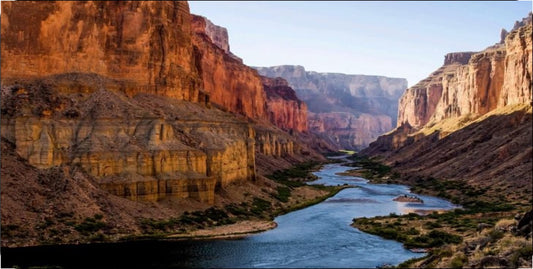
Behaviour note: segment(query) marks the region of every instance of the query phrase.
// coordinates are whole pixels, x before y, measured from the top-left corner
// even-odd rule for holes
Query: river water
[[[408,259],[423,256],[403,248],[401,243],[385,239],[362,232],[350,226],[353,217],[372,217],[393,213],[400,214],[415,210],[440,209],[450,209],[456,207],[450,202],[430,196],[417,195],[424,200],[424,204],[399,202],[392,201],[396,196],[410,193],[408,187],[402,185],[384,184],[370,184],[365,179],[349,176],[340,176],[335,174],[352,168],[338,164],[328,164],[315,174],[321,178],[311,184],[337,185],[348,184],[356,187],[343,190],[336,195],[319,204],[280,216],[275,219],[279,226],[275,229],[241,239],[190,241],[142,241],[121,243],[74,246],[55,246],[9,249],[2,249],[2,267],[15,265],[26,266],[56,265],[66,268],[151,268],[214,267],[249,268],[254,267],[277,268],[301,267],[372,268],[386,264],[396,265]]]

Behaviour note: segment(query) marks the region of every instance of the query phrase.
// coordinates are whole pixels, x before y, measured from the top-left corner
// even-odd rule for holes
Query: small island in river
[[[420,203],[424,203],[424,202],[421,198],[417,197],[418,196],[403,194],[405,195],[401,195],[393,199],[393,201],[404,202]]]

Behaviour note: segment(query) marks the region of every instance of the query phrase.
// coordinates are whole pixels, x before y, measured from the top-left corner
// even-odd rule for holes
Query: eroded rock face
[[[267,96],[267,108],[269,120],[277,126],[284,130],[292,130],[300,132],[304,132],[308,129],[307,125],[308,121],[307,114],[307,105],[302,101],[297,98],[293,89],[289,87],[287,81],[281,78],[270,78],[261,76],[261,78],[265,92]]]
[[[114,194],[134,200],[159,200],[167,197],[192,198],[212,204],[215,189],[236,182],[253,180],[255,176],[255,140],[260,140],[262,156],[284,159],[287,165],[317,156],[292,157],[302,153],[295,138],[272,126],[263,129],[260,135],[255,134],[256,127],[247,123],[245,117],[235,117],[235,112],[268,126],[270,120],[284,130],[306,131],[305,104],[296,98],[293,91],[281,85],[275,85],[268,101],[260,76],[230,52],[226,30],[199,16],[191,17],[186,2],[44,2],[34,3],[18,2],[2,4],[2,137],[14,145],[17,154],[38,169],[72,165],[79,166],[104,189]]]
[[[532,55],[531,51],[532,45],[531,36],[532,31],[531,22],[511,32],[505,39],[505,44],[498,44],[478,53],[452,53],[445,56],[445,65],[428,77],[406,91],[400,100],[398,116],[398,125],[408,122],[412,127],[421,128],[429,122],[437,122],[441,120],[471,114],[479,116],[497,108],[509,105],[526,103],[530,102],[532,93],[531,86]]]
[[[527,23],[514,30],[505,37],[505,44],[497,44],[471,56],[467,63],[464,53],[446,55],[445,65],[416,85],[408,89],[402,97],[400,102],[398,126],[394,131],[380,137],[361,153],[370,156],[379,156],[406,180],[414,184],[425,178],[434,178],[438,180],[456,180],[466,185],[489,190],[507,197],[511,201],[525,201],[530,200],[532,159],[531,113],[532,31],[531,17]]]
[[[309,113],[308,117],[310,129],[318,133],[324,134],[330,137],[336,144],[345,149],[347,148],[362,147],[362,145],[367,145],[375,140],[379,134],[389,131],[391,124],[391,119],[385,115],[372,115],[364,113],[356,116],[351,113],[343,112],[332,112],[328,113]]]
[[[109,78],[122,80],[117,89],[131,96],[140,93],[151,93],[170,97],[181,100],[198,101],[201,83],[197,74],[190,33],[191,29],[189,9],[186,2],[159,1],[153,2],[120,1],[116,2],[98,1],[82,1],[50,2],[11,2],[2,4],[1,28],[2,42],[2,84],[18,78],[26,78],[74,72],[81,73],[96,73]]]
[[[209,29],[219,29],[214,26],[208,27],[213,24],[203,17],[199,16],[194,16],[194,28],[193,43],[195,47],[195,54],[198,71],[203,84],[202,87],[210,96],[210,101],[229,111],[241,114],[256,119],[267,119],[266,106],[266,98],[260,78],[256,71],[244,64],[229,53],[229,46],[226,46],[227,41],[222,41],[218,37],[220,31],[213,31]]]
[[[230,51],[228,32],[226,28],[216,25],[206,18],[202,16],[192,14],[192,24],[191,22],[192,31],[195,33],[205,34],[209,38],[212,43],[221,49],[227,54],[234,59],[239,60],[242,64],[242,59],[235,55]]]
[[[403,79],[388,78],[376,76],[350,75],[330,73],[319,73],[305,70],[302,66],[276,66],[274,67],[255,67],[261,75],[271,77],[281,77],[287,80],[296,93],[299,99],[303,100],[308,106],[309,112],[309,130],[321,135],[335,137],[337,146],[351,149],[364,147],[382,133],[393,128],[397,114],[397,100],[407,86],[407,81]],[[368,121],[372,121],[371,126],[366,126]]]
[[[512,104],[531,102],[532,94],[532,72],[533,68],[532,63],[533,60],[532,55],[532,16],[530,12],[528,23],[524,26],[513,31],[506,37],[505,44],[506,55],[505,56],[505,72],[503,76],[503,84],[498,101],[498,105],[501,106]]]
[[[2,135],[16,146],[16,152],[33,166],[43,169],[63,165],[78,165],[97,180],[102,188],[114,194],[136,200],[150,200],[155,201],[168,197],[186,198],[191,197],[207,203],[213,203],[215,186],[223,187],[233,182],[255,179],[255,132],[248,124],[220,111],[199,106],[192,103],[139,93],[134,99],[122,94],[102,89],[88,94],[75,93],[59,94],[54,86],[36,82],[32,85],[4,87],[2,93]],[[39,94],[58,99],[55,107],[48,107],[35,111],[30,109],[41,106]]]

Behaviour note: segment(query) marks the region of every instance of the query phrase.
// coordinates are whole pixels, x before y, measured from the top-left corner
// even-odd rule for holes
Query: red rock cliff
[[[197,62],[197,68],[203,83],[203,89],[210,94],[210,100],[215,103],[232,112],[242,114],[255,119],[267,119],[266,106],[266,98],[260,78],[256,71],[244,64],[229,53],[229,46],[226,41],[222,42],[219,34],[209,31],[211,22],[207,21],[204,17],[193,15],[194,27],[193,43],[195,47],[195,55]]]
[[[281,78],[270,78],[261,76],[261,78],[267,97],[267,110],[270,121],[282,129],[287,130],[294,130],[300,132],[307,131],[307,105],[302,101],[297,98],[296,94],[292,88],[288,86],[288,82]]]
[[[3,3],[1,21],[2,49],[2,83],[11,78],[32,77],[74,72],[83,73],[93,73],[123,81],[117,88],[131,96],[140,92],[157,94],[197,102],[200,82],[194,62],[189,10],[187,2],[171,1],[150,1],[146,2],[126,1],[60,2],[31,2]]]
[[[532,82],[532,27],[530,22],[508,34],[504,44],[498,44],[478,53],[456,53],[445,55],[445,65],[414,86],[408,89],[400,99],[398,115],[398,126],[406,122],[416,128],[421,128],[429,122],[437,122],[444,119],[468,115],[479,116],[497,108],[513,104],[530,103],[532,94],[531,86]]]

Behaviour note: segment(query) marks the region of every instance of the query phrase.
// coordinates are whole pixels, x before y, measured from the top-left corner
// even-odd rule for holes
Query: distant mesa
[[[270,77],[281,77],[288,81],[288,86],[293,88],[298,98],[306,103],[308,108],[308,122],[309,130],[341,148],[348,149],[362,149],[377,138],[380,134],[390,131],[396,124],[398,99],[407,87],[407,81],[402,78],[392,78],[381,76],[355,75],[336,73],[322,73],[311,71],[306,71],[303,66],[283,65],[268,67],[255,67],[260,75]]]

